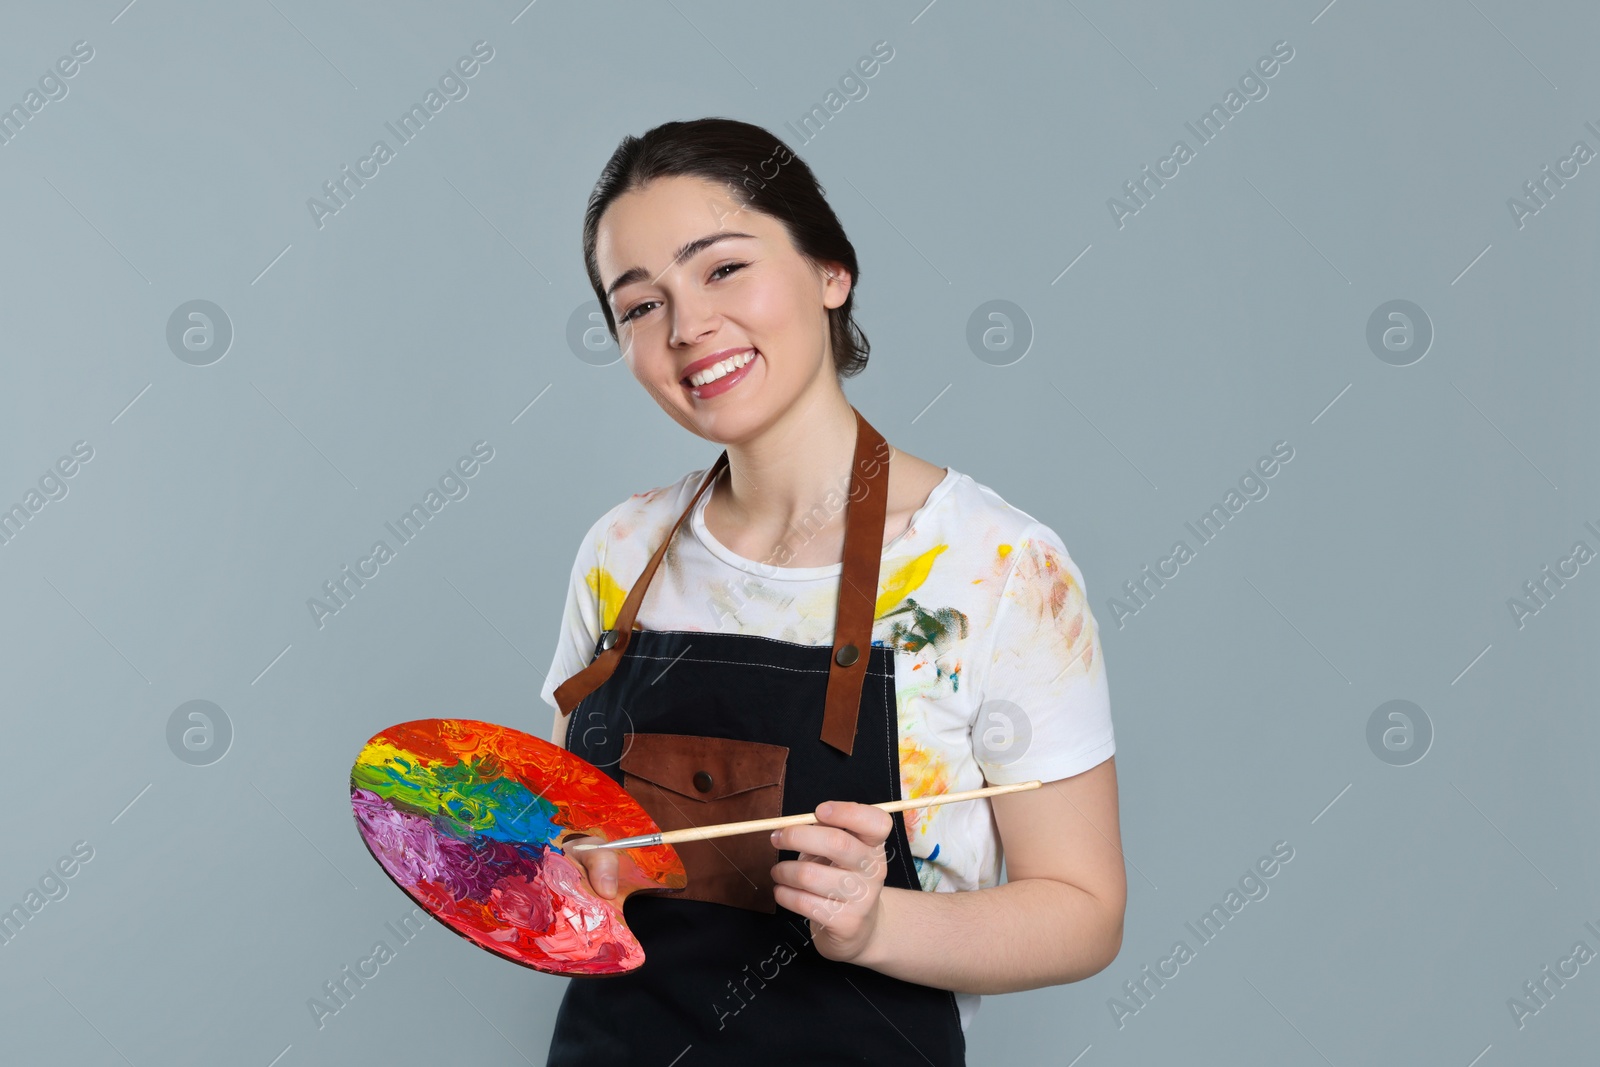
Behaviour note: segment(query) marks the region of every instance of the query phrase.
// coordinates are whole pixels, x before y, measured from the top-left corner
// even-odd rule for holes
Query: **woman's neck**
[[[857,434],[856,414],[840,389],[836,387],[813,390],[756,439],[727,446],[730,472],[712,492],[721,513],[732,524],[758,539],[785,540],[782,532],[802,526],[815,530],[820,525],[842,524],[844,501],[850,490],[850,476]]]

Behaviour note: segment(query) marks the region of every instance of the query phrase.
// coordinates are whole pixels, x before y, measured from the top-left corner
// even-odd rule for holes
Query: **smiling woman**
[[[589,278],[631,371],[670,416],[695,434],[717,440],[746,438],[786,408],[812,413],[828,393],[842,400],[837,380],[858,374],[865,366],[870,345],[851,314],[859,273],[855,251],[804,163],[791,157],[772,179],[756,189],[744,182],[748,167],[774,155],[765,142],[753,142],[743,124],[706,119],[689,138],[684,124],[670,123],[618,151],[598,183],[584,223],[585,260]],[[707,348],[703,339],[718,330],[732,342]],[[842,407],[835,404],[835,427],[849,431]],[[739,404],[723,399],[748,382]],[[832,374],[822,373],[830,352]]]
[[[687,886],[626,895],[626,919],[647,955],[640,969],[600,981],[569,978],[550,1046],[548,1065],[668,1062],[691,1046],[696,1064],[965,1063],[965,1033],[983,995],[1075,981],[1105,968],[1119,949],[1124,901],[1107,673],[1080,572],[1055,533],[968,476],[893,448],[845,397],[842,383],[865,368],[869,347],[851,312],[860,274],[855,251],[810,169],[767,130],[729,118],[667,123],[619,145],[590,196],[583,228],[585,269],[630,372],[674,422],[723,449],[714,464],[620,503],[592,525],[574,562],[558,649],[541,695],[556,711],[552,738],[613,777],[664,830],[814,812],[816,823],[680,845]],[[892,813],[878,803],[1037,780],[1051,788]],[[612,897],[632,861],[623,849],[576,852],[594,891]],[[772,160],[782,164],[758,187],[744,179]]]

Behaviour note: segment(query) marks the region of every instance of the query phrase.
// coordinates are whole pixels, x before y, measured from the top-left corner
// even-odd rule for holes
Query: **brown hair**
[[[860,277],[855,251],[810,168],[778,138],[762,127],[728,118],[711,117],[660,124],[639,137],[625,136],[607,162],[589,197],[582,230],[585,268],[614,341],[618,330],[596,264],[595,247],[600,217],[617,197],[662,176],[694,176],[722,184],[744,205],[782,222],[795,248],[815,263],[840,262],[851,274],[851,288],[843,304],[829,310],[831,348],[836,371],[841,378],[854,376],[866,367],[869,341],[853,319],[852,308]]]

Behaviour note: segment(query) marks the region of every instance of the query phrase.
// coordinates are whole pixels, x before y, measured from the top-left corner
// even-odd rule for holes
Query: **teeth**
[[[751,350],[713,365],[691,376],[687,379],[692,386],[697,387],[702,386],[719,379],[734,370],[746,365],[754,358],[756,353]]]

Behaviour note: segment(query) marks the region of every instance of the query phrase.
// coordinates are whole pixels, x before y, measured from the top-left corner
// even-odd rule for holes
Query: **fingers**
[[[882,845],[893,830],[893,819],[891,814],[873,805],[852,802],[830,801],[818,806],[817,813],[818,825],[837,826],[852,832],[867,844],[873,846]]]
[[[818,823],[789,826],[773,832],[772,839],[776,847],[798,851],[798,860],[782,860],[771,868],[776,885],[785,889],[779,896],[782,905],[825,924],[842,908],[873,900],[887,873],[884,845],[893,829],[892,815],[872,805],[835,801],[817,807]]]
[[[773,832],[772,840],[775,847],[802,852],[803,858],[829,862],[836,866],[858,866],[886,842],[893,829],[893,820],[891,814],[875,806],[851,802],[831,801],[816,808],[817,823],[785,827]]]
[[[592,883],[600,894],[608,898],[615,896],[617,889],[617,871],[618,867],[617,854],[610,850],[595,850],[585,855],[590,860],[586,865]]]
[[[823,895],[814,894],[783,883],[774,885],[774,900],[781,907],[826,928],[833,922],[842,905],[838,899]]]
[[[874,869],[870,859],[859,867],[848,865],[828,865],[816,862],[782,860],[771,869],[776,887],[787,887],[816,902],[832,901],[831,909],[835,910],[842,905],[868,899],[874,891],[874,887],[881,887],[883,880],[882,870]]]
[[[618,859],[616,851],[593,849],[568,853],[587,873],[591,887],[599,894],[609,899],[616,894]],[[600,842],[605,838],[593,836],[569,838],[564,844]]]
[[[799,860],[783,860],[773,866],[774,896],[779,905],[810,920],[844,948],[844,959],[854,951],[849,947],[871,923],[887,874],[885,846],[894,824],[891,814],[875,806],[849,802],[830,802],[817,807],[817,823],[785,827],[773,833],[774,844],[797,851]]]

